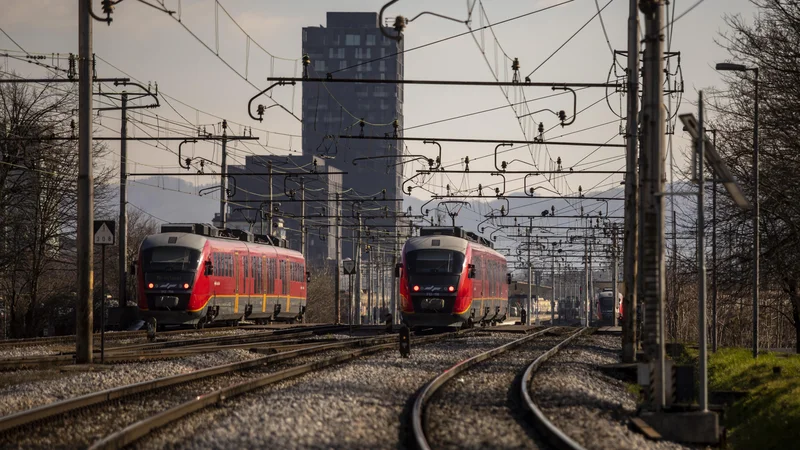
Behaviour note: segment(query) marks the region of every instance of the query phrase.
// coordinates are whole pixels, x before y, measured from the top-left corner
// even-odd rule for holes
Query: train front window
[[[155,247],[144,251],[143,258],[144,270],[148,272],[161,272],[165,271],[174,272],[193,272],[197,269],[201,255],[199,250],[182,247],[172,246],[166,246],[164,247]]]
[[[608,313],[613,312],[614,308],[614,304],[613,299],[612,297],[601,297],[600,302],[600,308],[601,312],[606,313]]]
[[[419,250],[410,252],[406,256],[406,263],[411,274],[460,274],[462,270],[465,257],[463,253],[447,250]]]

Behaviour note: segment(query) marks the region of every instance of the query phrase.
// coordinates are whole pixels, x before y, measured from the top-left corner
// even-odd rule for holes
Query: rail
[[[534,372],[561,349],[578,337],[590,332],[591,328],[582,328],[577,331],[540,356],[529,365],[523,374],[520,385],[520,395],[523,401],[523,405],[532,415],[534,427],[542,434],[553,447],[560,450],[585,450],[582,446],[573,440],[560,429],[553,424],[538,407],[531,396],[529,388],[532,378]]]

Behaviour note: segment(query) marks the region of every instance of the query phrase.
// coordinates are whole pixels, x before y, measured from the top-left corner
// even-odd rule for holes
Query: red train
[[[494,322],[504,320],[508,312],[508,284],[511,278],[507,273],[507,259],[493,249],[490,242],[458,227],[429,227],[421,229],[419,237],[410,238],[403,247],[402,262],[398,264],[397,275],[400,279],[400,306],[403,322],[411,327],[418,326],[446,327],[459,326],[471,326],[476,322]]]
[[[244,318],[261,323],[274,320],[289,321],[302,320],[306,305],[306,286],[309,276],[305,269],[305,262],[302,253],[273,245],[269,238],[237,230],[220,230],[208,224],[166,224],[161,226],[161,233],[149,236],[141,244],[138,259],[134,264],[137,283],[139,310],[142,318],[150,321],[154,319],[159,327],[166,325],[191,325],[202,327],[213,322],[224,322],[234,325]]]
[[[623,296],[620,292],[615,306],[613,290],[612,288],[606,288],[595,296],[594,314],[594,318],[597,322],[599,326],[610,326],[614,324],[614,315],[618,316],[617,319],[620,324],[623,317]]]

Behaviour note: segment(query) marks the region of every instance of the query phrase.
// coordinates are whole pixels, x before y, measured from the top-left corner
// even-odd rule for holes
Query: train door
[[[289,291],[289,281],[287,275],[287,264],[286,260],[280,260],[280,273],[282,292],[281,290],[282,295],[287,295]]]
[[[276,290],[275,282],[277,274],[276,273],[276,260],[271,258],[268,261],[268,290],[269,294],[274,295],[276,294]]]
[[[238,252],[234,252],[234,255],[232,263],[232,273],[234,280],[234,293],[237,294],[239,293],[239,276],[238,278],[239,273],[237,261],[238,259]]]

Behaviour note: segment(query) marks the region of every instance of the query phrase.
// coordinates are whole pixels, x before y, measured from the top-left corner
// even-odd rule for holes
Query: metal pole
[[[551,302],[550,300],[551,308],[551,325],[555,325],[555,295],[556,291],[555,272],[555,250],[553,250],[553,254],[551,256]]]
[[[302,176],[300,180],[301,190],[301,208],[300,231],[300,241],[301,239],[300,247],[303,257],[307,259],[308,257],[306,249],[306,238],[305,215],[305,197],[304,180]]]
[[[673,259],[672,282],[672,302],[671,302],[673,310],[671,313],[672,319],[672,338],[673,342],[678,342],[678,280],[677,272],[678,268],[677,236],[676,213],[673,207],[672,216],[672,234],[673,250],[672,255]]]
[[[626,157],[625,202],[624,261],[624,276],[625,294],[623,308],[624,313],[622,331],[622,362],[631,363],[635,361],[637,336],[636,331],[638,234],[638,211],[637,207],[638,187],[638,101],[639,79],[639,33],[638,0],[629,0],[628,36],[627,125],[626,140],[627,150]]]
[[[643,140],[644,146],[641,156],[642,195],[644,210],[641,217],[643,240],[640,273],[643,288],[641,292],[645,305],[645,352],[649,361],[653,363],[652,392],[653,408],[660,412],[666,405],[666,371],[664,337],[665,258],[664,221],[664,141],[666,120],[663,105],[664,62],[663,57],[663,0],[641,0],[640,8],[645,16],[644,93],[643,102]]]
[[[104,364],[104,351],[106,316],[106,301],[105,268],[105,253],[106,245],[102,243],[101,248],[101,297],[102,295],[101,304],[101,328],[100,332],[101,336],[101,364]]]
[[[583,302],[582,321],[584,326],[589,326],[589,293],[590,289],[589,274],[589,256],[588,239],[584,236],[584,283],[583,287],[584,289]]]
[[[531,325],[531,316],[534,315],[533,307],[532,288],[535,281],[532,275],[531,252],[531,243],[530,239],[531,235],[531,230],[530,226],[527,230],[528,237],[527,241],[528,258],[527,256],[528,270],[528,291],[527,304],[526,325]],[[538,326],[539,324],[538,319],[538,315],[534,319],[534,323]],[[532,219],[530,219],[530,223],[532,224]]]
[[[698,123],[700,137],[697,141],[696,145],[698,192],[697,221],[697,254],[699,278],[698,287],[698,304],[699,308],[698,325],[699,349],[699,396],[698,403],[701,411],[707,411],[708,407],[707,386],[707,340],[706,317],[706,284],[704,220],[704,139],[705,138],[703,92],[699,91],[699,102]]]
[[[392,317],[392,324],[395,324],[397,319],[396,315],[397,307],[397,277],[395,277],[393,272],[390,273],[391,279],[390,313]],[[399,231],[395,230],[395,242],[393,243],[392,264],[390,271],[394,271],[398,262],[397,253],[398,255],[399,235]]]
[[[589,297],[589,302],[588,306],[589,312],[589,323],[587,323],[587,327],[591,323],[592,317],[592,313],[594,313],[595,293],[593,283],[593,262],[592,258],[594,238],[594,230],[592,230],[592,239],[589,243],[589,287],[588,291]]]
[[[753,257],[754,261],[753,274],[753,357],[758,358],[759,338],[759,332],[758,328],[759,316],[759,289],[760,263],[759,259],[760,255],[760,211],[759,188],[759,156],[758,133],[759,109],[758,110],[759,98],[758,92],[759,78],[759,73],[758,68],[755,69],[754,90],[755,101],[754,108],[754,131],[753,138],[754,142],[753,165],[754,190],[753,199],[754,208],[753,211]]]
[[[269,195],[269,212],[268,216],[269,222],[268,224],[269,236],[272,236],[273,232],[273,177],[272,160],[268,161]]]
[[[78,287],[76,311],[76,364],[92,364],[93,302],[93,210],[92,135],[92,80],[91,69],[92,47],[92,20],[89,14],[90,0],[79,0],[79,162],[77,212],[77,267]]]
[[[717,352],[717,242],[716,238],[717,224],[717,206],[716,201],[717,181],[717,177],[713,175],[712,206],[712,216],[713,220],[712,227],[712,310],[712,351]],[[713,138],[713,145],[716,149],[716,139],[717,129],[712,130]]]
[[[372,324],[373,291],[373,279],[372,275],[373,269],[373,265],[374,248],[373,251],[370,251],[366,269],[367,275],[367,284],[368,288],[367,295],[367,305],[366,318],[367,324]]]
[[[356,316],[355,320],[355,324],[360,325],[361,323],[361,296],[362,274],[361,241],[362,231],[361,226],[363,224],[359,213],[358,219],[358,223],[356,243],[356,250],[354,256],[356,266],[355,283],[355,287],[354,291],[355,295],[355,312]]]
[[[335,323],[337,324],[341,323],[341,300],[340,295],[341,285],[341,246],[340,229],[338,216],[340,216],[339,207],[339,198],[340,194],[336,191],[335,196],[335,208],[336,210],[334,215],[338,217],[334,219],[334,233],[333,237],[335,241],[335,292],[335,303],[334,307],[335,311]]]
[[[227,217],[226,219],[227,211],[227,179],[226,175],[227,171],[227,147],[226,149],[227,141],[226,137],[227,123],[224,119],[222,124],[223,130],[222,149],[221,164],[220,196],[220,211],[219,215],[220,219],[220,228],[222,229],[226,228]]]
[[[617,228],[615,223],[612,229],[612,262],[613,266],[612,271],[613,304],[613,326],[618,326],[618,302],[619,298],[618,287],[618,259],[617,234]]]
[[[127,102],[128,98],[127,93],[123,93],[121,97],[120,167],[120,188],[119,211],[119,225],[117,233],[119,241],[118,269],[119,273],[118,288],[119,306],[123,307],[127,306],[127,169],[126,165],[127,161]]]
[[[348,288],[349,314],[348,323],[351,327],[350,329],[352,333],[352,326],[354,323],[354,301],[353,278],[353,273],[348,276]]]

